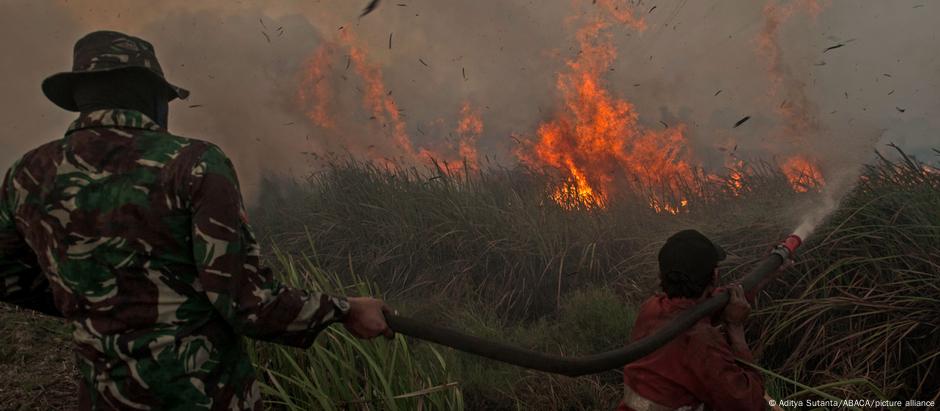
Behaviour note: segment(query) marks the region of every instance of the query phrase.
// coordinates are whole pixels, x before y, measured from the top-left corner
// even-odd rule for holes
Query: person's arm
[[[384,305],[381,301],[369,298],[339,298],[316,292],[289,288],[275,280],[271,271],[260,266],[260,249],[248,223],[234,168],[226,156],[214,145],[201,155],[191,172],[190,201],[192,216],[192,236],[194,256],[198,271],[199,284],[215,308],[237,333],[256,339],[307,348],[320,331],[334,322],[342,321],[352,333],[361,338],[370,338],[382,333],[390,334],[382,313]]]
[[[17,231],[14,218],[16,193],[12,179],[15,166],[7,172],[0,187],[0,301],[36,311],[49,315],[61,317],[62,315],[55,306],[50,288],[47,279],[40,269],[35,253],[27,244],[21,234]]]
[[[762,410],[766,408],[765,392],[762,378],[756,370],[743,367],[735,361],[736,358],[753,363],[753,356],[746,342],[743,325],[750,312],[750,307],[746,299],[744,290],[740,284],[733,284],[727,288],[730,294],[729,302],[721,314],[727,334],[727,338],[716,330],[712,338],[703,338],[699,352],[694,353],[695,362],[689,367],[700,383],[696,386],[703,388],[694,394],[710,408],[726,410]]]
[[[707,408],[733,411],[738,410],[745,411],[764,410],[767,405],[764,395],[765,390],[762,379],[758,372],[752,369],[743,367],[735,361],[737,349],[733,349],[720,335],[691,354],[695,357],[688,367],[698,383],[692,393],[705,404]]]
[[[733,353],[736,357],[748,362],[753,362],[753,356],[746,341],[744,324],[750,313],[750,299],[748,299],[742,285],[738,284],[733,284],[727,288],[729,293],[729,301],[722,313],[722,319],[727,335],[727,340]]]

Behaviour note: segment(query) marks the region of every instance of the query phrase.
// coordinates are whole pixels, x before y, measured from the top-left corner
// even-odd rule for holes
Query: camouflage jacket
[[[343,315],[339,299],[317,293],[286,288],[273,279],[271,272],[259,266],[259,248],[248,224],[233,165],[219,148],[207,142],[171,135],[142,113],[126,110],[102,110],[82,114],[69,128],[64,138],[44,145],[26,154],[9,170],[0,187],[0,300],[40,310],[59,313],[71,323],[80,377],[80,403],[82,409],[261,409],[254,370],[242,346],[239,335],[307,348],[319,331]]]

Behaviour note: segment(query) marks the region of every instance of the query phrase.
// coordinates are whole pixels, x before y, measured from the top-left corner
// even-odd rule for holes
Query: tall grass
[[[741,190],[729,190],[728,182],[703,177],[669,194],[690,202],[678,215],[656,213],[649,208],[649,194],[667,191],[619,190],[602,209],[588,204],[567,209],[549,199],[560,180],[538,170],[491,168],[481,172],[449,173],[440,170],[390,169],[344,159],[304,181],[269,183],[253,216],[267,239],[292,256],[310,255],[310,265],[349,279],[352,272],[381,286],[390,301],[408,314],[485,336],[548,352],[575,355],[615,348],[628,340],[633,308],[657,289],[655,254],[664,239],[679,228],[698,227],[721,243],[732,255],[721,268],[725,281],[743,273],[797,225],[796,205],[819,201],[818,192],[794,193],[785,176],[767,163],[756,163],[743,171]],[[936,171],[902,155],[895,158],[882,157],[866,169],[858,185],[831,218],[807,241],[798,264],[767,289],[773,299],[762,299],[749,329],[763,367],[785,378],[836,395],[930,399],[940,395],[937,358],[940,354],[937,326],[940,249],[940,185]],[[407,345],[414,366],[431,364],[432,379],[391,393],[396,395],[457,382],[470,409],[598,409],[611,408],[620,396],[620,373],[573,379],[532,373],[441,349],[434,355],[426,344]],[[284,396],[274,384],[278,372],[290,377],[326,358],[312,357],[300,365],[272,363],[269,393]],[[778,380],[781,396],[818,395],[782,380]],[[391,397],[382,391],[338,396],[344,400]]]
[[[880,157],[877,163],[866,168],[860,183],[841,207],[804,247],[800,264],[775,287],[771,289],[776,298],[760,315],[760,337],[764,362],[795,378],[816,383],[864,376],[889,395],[923,399],[940,399],[940,296],[940,176],[902,154],[900,162]],[[845,387],[846,394],[870,394],[866,387]]]
[[[263,376],[262,390],[268,405],[278,409],[295,410],[459,410],[464,409],[460,383],[453,378],[442,356],[434,347],[425,346],[415,350],[402,335],[390,341],[366,341],[357,339],[337,325],[322,332],[311,349],[301,350],[266,344],[254,344],[251,353]],[[337,295],[374,295],[379,293],[370,284],[355,277],[343,280],[318,268],[308,259],[297,259],[276,253],[283,279],[292,286],[321,291]],[[417,360],[414,355],[422,355],[422,360]]]

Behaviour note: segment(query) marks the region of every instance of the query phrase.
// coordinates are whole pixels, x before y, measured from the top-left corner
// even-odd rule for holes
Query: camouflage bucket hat
[[[97,31],[86,35],[77,41],[74,47],[72,71],[55,74],[45,79],[42,84],[43,93],[55,104],[69,111],[79,111],[73,97],[72,88],[80,78],[90,73],[109,72],[119,70],[139,70],[150,75],[159,82],[166,85],[170,91],[171,100],[175,98],[185,99],[190,92],[167,82],[157,60],[153,46],[148,42],[142,39],[114,31]]]

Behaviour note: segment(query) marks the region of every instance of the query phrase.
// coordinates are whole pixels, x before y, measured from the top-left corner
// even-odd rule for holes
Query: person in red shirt
[[[727,286],[732,295],[729,302],[718,318],[705,318],[688,330],[654,352],[625,366],[624,371],[625,395],[617,411],[716,410],[763,410],[767,408],[763,380],[757,371],[736,362],[736,358],[753,363],[753,357],[745,339],[744,323],[751,309],[741,285]],[[716,289],[718,277],[717,263],[725,258],[725,252],[701,233],[694,230],[683,230],[671,236],[659,252],[660,280],[663,292],[655,294],[643,303],[638,314],[631,336],[633,341],[645,338],[670,321],[679,313],[711,295]]]

